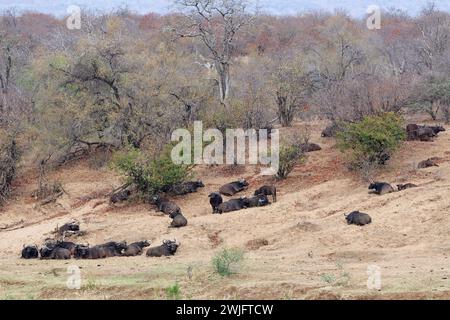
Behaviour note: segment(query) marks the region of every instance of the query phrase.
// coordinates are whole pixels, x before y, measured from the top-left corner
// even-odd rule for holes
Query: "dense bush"
[[[162,192],[166,188],[178,183],[182,182],[189,178],[190,174],[191,166],[174,164],[170,156],[168,147],[160,156],[150,159],[141,150],[133,148],[128,148],[127,150],[115,153],[112,162],[113,167],[123,174],[127,179],[128,183],[136,186],[139,191],[146,197]]]
[[[367,163],[380,165],[385,163],[405,138],[406,134],[401,117],[393,113],[385,113],[380,115],[364,117],[362,121],[355,123],[350,123],[346,125],[344,130],[338,133],[337,137],[338,141],[338,146],[343,152],[350,151],[350,161],[353,167],[362,169]]]

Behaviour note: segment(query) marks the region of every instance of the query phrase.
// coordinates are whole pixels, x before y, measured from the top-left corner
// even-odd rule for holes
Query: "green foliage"
[[[365,117],[361,122],[347,124],[342,132],[339,132],[337,136],[338,142],[338,146],[341,151],[350,151],[350,158],[351,164],[357,168],[361,168],[363,163],[383,164],[386,159],[386,156],[390,156],[400,145],[406,136],[405,131],[401,117],[393,113],[385,113],[380,115]]]
[[[140,150],[130,147],[122,151],[118,152],[113,155],[112,163],[113,167],[121,173],[127,178],[127,182],[136,186],[141,193],[145,196],[153,195],[162,192],[165,188],[184,181],[190,177],[191,166],[174,164],[170,156],[168,147],[160,156],[150,159]]]
[[[229,276],[236,273],[236,268],[240,262],[244,259],[244,252],[239,249],[235,249],[224,249],[218,253],[214,256],[212,261],[215,272],[222,276]]]
[[[167,299],[174,300],[179,300],[181,297],[181,292],[180,287],[178,283],[173,284],[175,285],[170,286],[165,289]]]
[[[297,144],[292,144],[288,145],[284,145],[280,147],[279,158],[279,168],[276,176],[280,179],[285,179],[292,171],[297,164],[305,160],[305,155]]]

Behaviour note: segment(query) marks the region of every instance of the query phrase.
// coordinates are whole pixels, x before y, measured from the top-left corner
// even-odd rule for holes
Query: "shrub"
[[[173,284],[175,285],[170,286],[165,289],[167,299],[174,300],[179,300],[181,296],[181,292],[180,287],[178,283]]]
[[[393,113],[385,113],[380,115],[364,117],[361,122],[347,124],[343,131],[339,132],[337,136],[338,142],[338,146],[342,152],[350,151],[350,160],[352,167],[361,169],[366,163],[381,165],[385,163],[399,146],[406,136],[401,117]]]
[[[239,249],[224,249],[218,253],[214,256],[212,261],[215,272],[222,276],[229,276],[236,273],[236,268],[239,263],[243,260],[244,256],[244,252]]]
[[[114,154],[112,162],[113,167],[124,175],[127,179],[127,183],[135,185],[140,192],[145,196],[150,196],[159,193],[173,185],[184,181],[190,177],[191,166],[174,164],[170,156],[169,148],[162,152],[160,156],[152,159],[148,159],[141,150],[133,148],[129,148],[124,151],[118,152]]]
[[[299,144],[295,143],[296,144],[289,144],[280,146],[279,157],[279,168],[276,176],[280,179],[285,179],[292,171],[297,164],[305,160],[305,153],[301,149]]]

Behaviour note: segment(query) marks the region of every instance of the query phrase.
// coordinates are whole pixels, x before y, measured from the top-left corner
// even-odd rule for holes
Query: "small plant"
[[[336,280],[334,276],[335,275],[327,274],[323,274],[322,276],[321,274],[321,279],[328,284],[332,285]]]
[[[243,259],[244,257],[244,252],[239,249],[224,249],[218,253],[214,256],[212,261],[215,272],[222,276],[229,276],[236,273],[236,268]]]
[[[178,283],[173,284],[175,285],[170,286],[165,289],[167,299],[174,300],[179,300],[181,297],[181,292],[180,287]]]
[[[91,279],[89,279],[85,285],[83,287],[84,290],[95,290],[97,287],[97,285],[95,281]]]
[[[345,286],[349,284],[350,280],[350,274],[344,270],[342,263],[338,262],[336,264],[337,269],[337,273],[333,274],[322,274],[321,277],[322,281],[323,281],[328,284],[334,286]]]

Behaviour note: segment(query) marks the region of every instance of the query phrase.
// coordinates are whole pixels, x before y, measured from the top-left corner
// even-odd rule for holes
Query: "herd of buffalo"
[[[128,257],[141,255],[146,247],[150,246],[150,242],[146,240],[128,244],[124,241],[120,242],[113,241],[90,247],[89,244],[78,244],[64,240],[66,234],[75,234],[80,232],[79,224],[74,222],[65,224],[57,230],[58,235],[62,236],[62,240],[47,239],[40,248],[36,245],[30,245],[24,246],[21,253],[21,257],[25,259],[68,259],[72,258],[79,259],[101,259],[111,257],[123,256]],[[218,192],[210,193],[209,198],[213,213],[221,213],[234,211],[246,208],[262,206],[270,204],[267,196],[272,195],[274,201],[276,201],[276,188],[273,186],[264,186],[254,192],[254,196],[249,198],[243,197],[236,199],[232,199],[224,202],[222,196],[230,196],[247,189],[249,183],[243,179],[229,183],[221,187]],[[169,216],[172,220],[170,227],[177,228],[183,227],[187,225],[187,220],[183,215],[179,206],[174,202],[166,198],[159,196],[154,196],[152,200],[157,209],[163,213]],[[180,244],[175,241],[168,240],[164,240],[160,246],[152,247],[147,250],[146,255],[152,257],[170,256],[175,254]],[[173,187],[165,191],[172,194],[181,195],[196,192],[200,188],[205,187],[201,180],[193,182],[186,182]],[[116,203],[122,201],[115,194],[114,202],[112,198],[111,203]],[[122,199],[130,195],[121,191],[119,194]]]
[[[146,240],[133,243],[128,245],[126,242],[117,242],[113,241],[103,244],[90,247],[89,244],[75,244],[77,243],[61,240],[47,240],[39,249],[37,245],[32,245],[24,246],[21,253],[21,257],[25,259],[36,259],[40,257],[42,259],[68,259],[72,258],[81,259],[101,259],[110,257],[123,256],[128,257],[141,255],[146,247],[150,246],[150,242]],[[147,250],[146,255],[149,257],[157,257],[174,255],[180,244],[175,240],[164,240],[160,246],[152,247]]]
[[[146,240],[128,244],[124,241],[120,242],[111,241],[104,244],[92,246],[64,241],[65,232],[79,232],[79,225],[67,224],[59,229],[62,240],[46,240],[40,249],[37,245],[28,245],[23,247],[21,255],[25,259],[68,259],[72,258],[81,259],[99,259],[120,256],[128,257],[141,255],[146,247],[150,247],[150,242]],[[245,179],[241,179],[221,186],[218,191],[209,194],[209,200],[213,214],[220,214],[255,207],[266,206],[270,204],[268,196],[272,197],[273,202],[277,202],[277,191],[274,185],[265,185],[256,190],[251,198],[243,196],[225,201],[222,196],[232,197],[238,193],[248,189],[249,184]],[[157,209],[172,219],[170,227],[179,228],[187,226],[188,222],[186,218],[182,213],[180,207],[174,202],[162,196],[154,196],[152,200]],[[406,128],[408,140],[430,141],[445,129],[441,126],[432,126],[409,124]],[[157,257],[174,255],[180,245],[176,240],[164,240],[161,245],[149,248],[146,252],[147,257]],[[185,182],[166,188],[165,193],[178,196],[196,192],[200,188],[206,187],[201,180]],[[405,184],[398,184],[396,189],[386,182],[374,182],[369,185],[370,193],[381,195],[417,187],[417,185],[409,183]],[[345,216],[347,223],[361,226],[369,224],[373,221],[368,214],[358,211],[354,211]],[[126,200],[130,195],[130,191],[124,190],[111,197],[110,202],[115,203]],[[326,128],[322,133],[323,138],[334,136],[341,128],[337,124]],[[436,157],[420,162],[418,168],[424,168],[436,165]],[[307,151],[316,151],[321,150],[319,146],[312,144]]]

